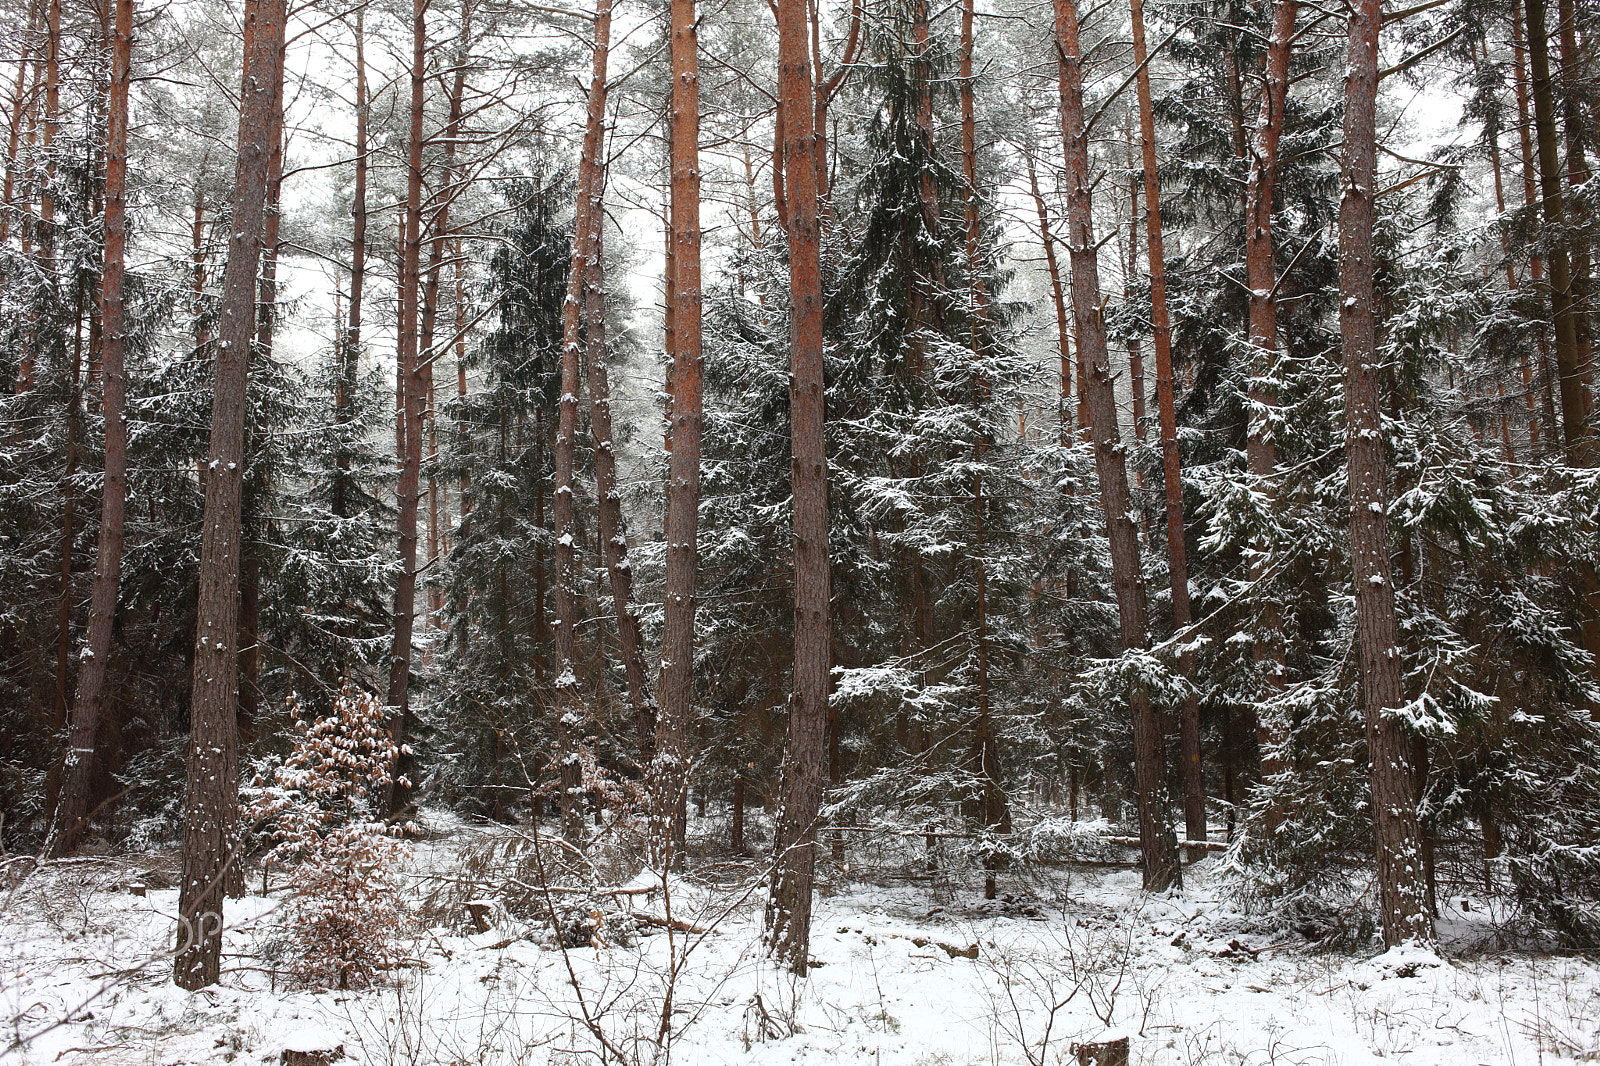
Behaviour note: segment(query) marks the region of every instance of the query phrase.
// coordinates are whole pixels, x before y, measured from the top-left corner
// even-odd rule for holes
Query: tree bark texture
[[[1105,516],[1124,649],[1141,650],[1148,646],[1147,600],[1140,570],[1138,531],[1132,515],[1125,451],[1118,427],[1114,383],[1102,317],[1096,245],[1093,235],[1088,135],[1085,127],[1082,70],[1078,20],[1073,0],[1055,0],[1055,24],[1068,212],[1068,245],[1072,266],[1072,293],[1080,351],[1087,377],[1085,387],[1103,510]],[[1166,807],[1161,729],[1146,692],[1139,686],[1128,693],[1133,722],[1136,782],[1144,887],[1157,892],[1181,883],[1182,872]]]
[[[605,275],[603,259],[603,225],[595,224],[591,237],[585,300],[585,324],[591,433],[593,438],[598,521],[601,545],[617,618],[618,642],[639,742],[641,764],[648,765],[652,759],[657,709],[649,681],[634,599],[626,529],[622,513],[616,468],[604,320]],[[604,215],[598,202],[591,213],[598,224]]]
[[[402,751],[399,769],[405,765],[404,748],[409,726],[409,685],[411,669],[417,575],[419,489],[426,390],[419,359],[420,278],[425,60],[427,51],[426,18],[429,0],[412,0],[412,48],[406,194],[402,212],[398,282],[397,363],[399,438],[402,448],[397,494],[400,573],[395,586],[392,646],[386,703],[392,710],[390,729],[395,743]],[[409,793],[403,773],[397,772],[390,791],[390,812],[395,813],[404,807]]]
[[[69,854],[77,847],[90,806],[96,736],[109,663],[122,556],[127,467],[124,287],[127,225],[127,142],[133,22],[133,0],[115,0],[109,93],[105,182],[105,226],[101,292],[100,357],[104,427],[104,475],[96,566],[91,594],[88,641],[82,654],[70,720],[70,730],[50,853]]]
[[[1588,420],[1592,412],[1590,385],[1579,347],[1577,323],[1578,309],[1574,304],[1570,259],[1570,238],[1564,235],[1554,243],[1547,257],[1555,332],[1555,349],[1562,423],[1569,461],[1582,467],[1592,461],[1593,444]],[[1526,7],[1535,139],[1545,226],[1560,232],[1566,228],[1559,135],[1556,127],[1554,90],[1549,60],[1546,0],[1526,0]]]
[[[800,976],[808,970],[817,820],[821,802],[828,706],[831,621],[822,316],[818,206],[815,177],[811,71],[806,45],[808,31],[805,0],[777,0],[780,115],[784,124],[783,157],[786,203],[779,216],[785,218],[790,259],[791,317],[790,417],[795,579],[793,686],[789,708],[789,739],[785,757],[782,808],[777,829],[775,865],[767,915],[768,937],[775,954]]]
[[[210,443],[204,471],[205,489],[185,802],[175,982],[190,991],[219,980],[224,879],[227,867],[237,861],[237,630],[246,395],[276,91],[283,77],[282,56],[286,14],[285,0],[248,0],[245,15],[248,45],[243,66],[240,127],[228,258],[224,273],[214,377]]]
[[[553,509],[556,537],[555,637],[556,667],[555,696],[558,776],[560,784],[559,805],[563,837],[575,844],[582,836],[580,811],[581,767],[575,736],[583,720],[575,658],[575,628],[578,613],[574,480],[575,440],[578,417],[580,338],[585,279],[592,227],[601,222],[594,214],[603,146],[611,6],[609,0],[600,0],[596,13],[586,131],[579,164],[575,228],[563,316],[563,339],[555,462],[555,491]]]
[[[695,594],[702,416],[702,308],[699,151],[699,83],[695,0],[670,0],[672,66],[670,192],[674,330],[671,350],[673,390],[669,417],[672,441],[667,484],[664,529],[666,544],[663,638],[658,689],[660,704],[650,776],[653,834],[664,867],[681,862],[685,797],[689,783],[689,732],[693,717]]]
[[[1432,923],[1426,911],[1422,845],[1409,764],[1410,737],[1392,714],[1404,701],[1387,517],[1388,461],[1382,432],[1373,276],[1373,226],[1377,175],[1376,108],[1379,33],[1382,17],[1380,0],[1358,0],[1349,19],[1344,128],[1345,162],[1340,218],[1341,333],[1351,508],[1350,545],[1362,692],[1365,714],[1381,916],[1386,945],[1432,940]]]
[[[1156,362],[1157,401],[1163,463],[1170,584],[1175,631],[1182,634],[1193,622],[1188,586],[1184,515],[1172,361],[1171,326],[1167,295],[1153,103],[1150,84],[1142,0],[1131,0],[1131,22],[1133,34],[1144,185],[1154,353]],[[1207,832],[1198,697],[1191,694],[1180,708],[1180,748],[1184,788],[1185,840],[1205,841]],[[1193,653],[1185,652],[1180,655],[1179,667],[1185,678],[1193,678]]]

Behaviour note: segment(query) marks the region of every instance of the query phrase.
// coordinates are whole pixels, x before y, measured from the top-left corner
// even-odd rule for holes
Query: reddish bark
[[[1547,259],[1555,333],[1555,349],[1562,423],[1569,461],[1576,465],[1586,465],[1592,460],[1593,444],[1588,420],[1593,411],[1587,371],[1579,343],[1577,318],[1581,310],[1575,305],[1570,261],[1570,239],[1562,238],[1553,243]],[[1545,23],[1546,0],[1526,0],[1527,25],[1536,148],[1545,225],[1558,232],[1564,225],[1565,215],[1559,135],[1556,129],[1554,91],[1548,55],[1548,35]]]
[[[125,417],[125,324],[123,291],[125,275],[128,112],[133,24],[133,0],[118,0],[113,4],[115,24],[111,53],[105,179],[105,226],[101,294],[100,360],[105,434],[105,459],[97,560],[92,590],[87,644],[82,656],[70,720],[70,731],[53,831],[54,843],[45,852],[64,855],[76,849],[90,807],[96,738],[110,656],[123,542],[127,462],[127,427]]]
[[[574,731],[581,718],[575,656],[575,627],[577,620],[576,530],[574,524],[574,470],[579,384],[580,332],[587,258],[592,246],[590,231],[601,221],[594,213],[602,158],[611,13],[610,0],[599,0],[596,10],[586,131],[579,164],[576,221],[563,314],[561,381],[556,439],[554,518],[557,541],[556,619],[555,623],[557,747],[562,834],[571,842],[580,839],[582,830],[577,804],[581,780]]]
[[[1265,82],[1246,183],[1246,270],[1249,299],[1249,339],[1257,354],[1257,365],[1252,368],[1247,399],[1263,413],[1251,413],[1246,449],[1248,469],[1273,504],[1277,497],[1277,452],[1269,424],[1277,397],[1262,381],[1274,372],[1277,354],[1276,291],[1276,246],[1272,225],[1279,147],[1284,124],[1298,0],[1277,0],[1265,64]],[[1273,694],[1281,692],[1287,680],[1284,668],[1285,647],[1281,631],[1281,611],[1269,600],[1261,605],[1254,655]],[[1285,765],[1277,753],[1282,741],[1270,720],[1257,716],[1256,728],[1262,775],[1271,776],[1284,771]],[[1265,572],[1271,545],[1258,542],[1251,577],[1259,580]]]
[[[1068,211],[1068,244],[1072,265],[1072,290],[1080,353],[1087,371],[1086,393],[1124,648],[1131,651],[1148,647],[1147,600],[1140,570],[1138,532],[1132,517],[1124,444],[1120,439],[1113,379],[1102,316],[1096,245],[1093,235],[1088,140],[1085,124],[1078,19],[1073,0],[1055,0],[1055,24]],[[1137,802],[1145,887],[1156,892],[1181,883],[1182,871],[1166,806],[1161,730],[1144,688],[1135,686],[1129,695],[1133,724]]]
[[[1160,219],[1160,188],[1157,163],[1153,105],[1147,63],[1148,58],[1142,0],[1130,0],[1135,62],[1138,66],[1137,89],[1144,188],[1158,412],[1162,450],[1170,582],[1175,630],[1182,635],[1193,623],[1188,584],[1181,475],[1172,366],[1171,327],[1166,285],[1163,230]],[[1198,696],[1189,696],[1180,709],[1180,754],[1184,784],[1185,838],[1196,842],[1207,839],[1204,782],[1201,755]],[[1180,656],[1179,667],[1185,677],[1193,679],[1193,654],[1187,651]]]
[[[821,802],[828,706],[831,625],[821,287],[818,202],[815,178],[811,69],[807,51],[806,0],[776,0],[779,47],[779,110],[784,126],[782,142],[786,203],[779,213],[786,221],[790,263],[791,315],[791,370],[790,401],[795,579],[793,687],[789,708],[789,731],[771,895],[767,914],[768,939],[776,955],[800,976],[808,971],[817,820]]]

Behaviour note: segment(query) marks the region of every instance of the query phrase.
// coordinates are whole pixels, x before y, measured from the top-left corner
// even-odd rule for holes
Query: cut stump
[[[1129,1066],[1130,1057],[1129,1037],[1121,1034],[1109,1034],[1098,1040],[1076,1045],[1076,1059],[1079,1066]]]

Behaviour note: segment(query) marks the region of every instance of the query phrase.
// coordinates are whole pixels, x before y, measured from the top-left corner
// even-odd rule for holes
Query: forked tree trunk
[[[688,729],[692,719],[696,566],[702,418],[701,251],[699,153],[699,91],[695,0],[670,0],[672,67],[670,193],[674,333],[671,350],[673,387],[670,416],[671,441],[665,515],[666,562],[663,637],[659,683],[660,712],[651,767],[652,841],[663,869],[680,863],[689,766]]]
[[[123,293],[126,243],[127,143],[133,14],[133,0],[115,0],[109,93],[105,185],[105,225],[101,301],[100,357],[105,438],[105,464],[96,567],[92,589],[87,647],[81,660],[70,721],[68,748],[62,775],[62,787],[48,854],[68,854],[77,847],[89,809],[93,775],[95,743],[110,653],[123,546],[127,459],[127,427],[125,417],[125,325]]]
[[[805,0],[777,0],[780,115],[784,124],[783,163],[786,203],[780,213],[786,224],[790,261],[791,315],[791,368],[790,401],[795,579],[793,689],[789,709],[789,739],[785,758],[782,808],[777,829],[772,888],[766,920],[769,942],[775,954],[800,976],[808,970],[817,820],[821,801],[828,705],[831,630],[821,286],[812,117],[812,78],[806,47],[808,30]]]
[[[653,756],[656,704],[650,688],[634,599],[626,530],[621,508],[617,475],[606,350],[604,311],[605,277],[603,258],[603,206],[597,202],[590,213],[596,221],[591,236],[585,303],[585,324],[591,433],[593,437],[598,522],[603,561],[606,567],[617,619],[618,638],[631,708],[634,712],[641,763],[648,766]]]
[[[1188,586],[1181,473],[1172,367],[1171,328],[1165,279],[1164,235],[1160,219],[1160,186],[1142,0],[1131,0],[1131,22],[1133,35],[1144,186],[1157,399],[1162,450],[1170,582],[1175,630],[1182,635],[1193,622]],[[1180,709],[1180,750],[1184,785],[1185,839],[1205,841],[1207,832],[1198,697],[1191,694]],[[1186,678],[1193,678],[1193,652],[1180,655],[1179,669]],[[1190,859],[1200,858],[1202,853],[1193,852]]]
[[[1077,15],[1073,0],[1055,0],[1055,23],[1069,228],[1068,243],[1073,273],[1072,293],[1081,355],[1087,375],[1086,389],[1102,506],[1105,516],[1123,645],[1126,650],[1143,650],[1148,644],[1147,603],[1140,568],[1138,532],[1133,520],[1123,441],[1117,423],[1116,400],[1101,310],[1097,254],[1093,234],[1088,142],[1084,116],[1082,66]],[[1144,887],[1156,892],[1181,883],[1182,871],[1166,806],[1161,730],[1147,692],[1137,685],[1128,693],[1133,722],[1135,766]]]
[[[217,982],[220,973],[223,884],[227,868],[237,862],[237,639],[239,562],[247,384],[276,87],[281,81],[286,8],[284,0],[248,0],[245,11],[247,47],[243,67],[240,128],[228,259],[224,274],[214,378],[210,444],[204,470],[205,488],[187,770],[175,983],[191,991]]]
[[[1433,940],[1432,924],[1426,910],[1421,838],[1409,762],[1410,738],[1390,712],[1404,703],[1386,507],[1389,475],[1381,418],[1373,277],[1373,225],[1376,194],[1376,100],[1378,77],[1378,40],[1382,17],[1381,0],[1357,0],[1348,24],[1349,41],[1345,90],[1343,198],[1340,207],[1340,327],[1343,356],[1349,483],[1352,510],[1350,540],[1362,693],[1364,703],[1381,916],[1386,945]]]
[[[1060,363],[1060,394],[1058,411],[1059,427],[1059,445],[1064,448],[1070,446],[1075,429],[1079,428],[1073,413],[1073,378],[1067,305],[1047,207],[1038,183],[1037,170],[1031,146],[1024,150],[1030,190],[1038,214],[1040,237],[1045,253],[1053,304],[1056,314]]]
[[[406,194],[403,208],[398,287],[399,308],[397,328],[398,434],[402,448],[397,496],[400,573],[396,581],[391,658],[386,703],[392,710],[390,725],[393,740],[402,750],[390,796],[389,811],[397,814],[409,800],[409,785],[404,771],[408,764],[404,751],[409,725],[409,694],[417,576],[419,488],[426,390],[419,359],[419,343],[424,93],[427,0],[413,0],[412,51]]]

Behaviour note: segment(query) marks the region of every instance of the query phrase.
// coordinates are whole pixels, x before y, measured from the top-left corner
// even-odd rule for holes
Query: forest
[[[0,1057],[26,1062],[715,1063],[796,1059],[917,1063],[1527,1062],[1600,1056],[1600,442],[1591,300],[1600,133],[1600,10],[1584,0],[713,0],[346,0],[0,0],[0,918]]]

